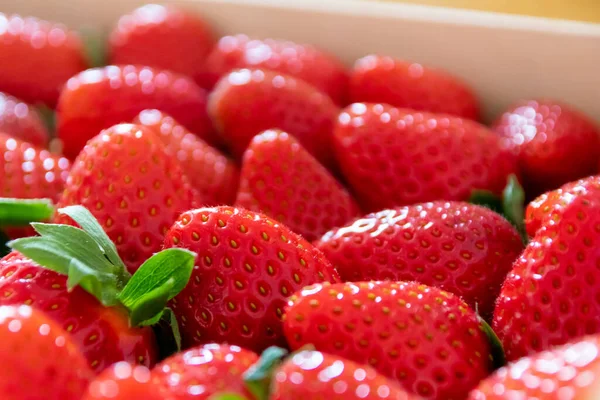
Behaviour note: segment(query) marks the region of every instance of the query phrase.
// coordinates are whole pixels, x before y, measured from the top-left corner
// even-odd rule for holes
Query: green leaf
[[[80,32],[80,35],[82,39],[86,57],[89,65],[91,68],[104,66],[107,62],[107,50],[106,45],[108,40],[106,34],[92,29],[87,29]]]
[[[56,114],[54,110],[46,105],[41,103],[36,105],[36,108],[41,118],[44,125],[50,134],[50,137],[55,137],[56,127]]]
[[[0,226],[5,227],[26,226],[33,222],[47,221],[51,218],[54,212],[54,207],[51,199],[26,199],[0,198]]]
[[[92,269],[75,259],[72,259],[69,264],[69,269],[67,283],[67,287],[70,292],[78,285],[98,299],[104,306],[113,306],[118,304],[117,296],[119,292],[115,277],[109,273],[102,273]]]
[[[212,395],[207,399],[210,400],[247,400],[247,397],[234,393],[217,393]]]
[[[144,262],[131,278],[119,296],[121,303],[130,310],[130,321],[133,326],[137,325],[144,321],[155,318],[156,314],[162,311],[165,307],[167,302],[184,289],[190,279],[194,264],[196,254],[188,250],[176,248],[160,251]]]
[[[167,307],[164,312],[164,316],[169,322],[172,332],[173,336],[176,346],[178,352],[182,350],[182,340],[181,336],[178,322],[175,314],[172,309]]]
[[[524,220],[525,193],[523,188],[515,175],[511,175],[508,180],[508,182],[503,192],[502,205],[503,214],[517,229],[526,243],[527,237]]]
[[[473,190],[469,199],[470,203],[486,207],[500,214],[504,213],[503,212],[502,205],[502,199],[500,198],[490,191],[484,190]]]
[[[479,322],[483,331],[486,335],[488,339],[490,346],[490,350],[492,358],[493,368],[494,370],[500,368],[506,364],[505,353],[502,345],[499,339],[496,334],[490,326],[482,317],[478,315]]]
[[[243,375],[246,386],[256,399],[260,400],[264,400],[268,399],[271,382],[271,378],[274,370],[288,354],[287,350],[275,346],[271,346],[264,351],[258,361],[249,368]]]

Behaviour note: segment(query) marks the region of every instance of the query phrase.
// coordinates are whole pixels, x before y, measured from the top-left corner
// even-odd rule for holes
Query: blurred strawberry
[[[44,148],[48,145],[49,135],[37,110],[31,106],[10,95],[0,92],[0,132],[21,140],[28,142],[37,147]]]
[[[91,382],[86,393],[81,400],[134,400],[138,399],[149,400],[164,400],[165,398],[160,390],[161,388],[152,381],[152,376],[150,370],[144,366],[137,365],[122,361],[116,363],[105,370]]]

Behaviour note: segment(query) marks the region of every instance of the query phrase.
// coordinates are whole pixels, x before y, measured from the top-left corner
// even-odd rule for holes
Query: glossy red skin
[[[344,187],[312,156],[300,144],[295,138],[285,132],[277,130],[267,130],[254,138],[245,154],[243,159],[241,179],[236,205],[250,210],[262,212],[273,217],[310,241],[316,239],[332,228],[343,225],[358,215],[360,211],[354,200]]]
[[[562,209],[552,211],[549,217],[553,222],[542,226],[515,263],[502,288],[494,314],[493,327],[504,346],[508,361],[512,360],[565,343],[581,335],[600,333],[600,297],[596,286],[600,279],[600,271],[596,266],[600,261],[600,248],[596,245],[600,224],[600,192],[595,192],[588,195],[578,196]]]
[[[183,213],[170,229],[165,238],[165,248],[181,247],[197,252],[196,264],[187,287],[171,301],[171,307],[178,319],[184,348],[206,343],[229,343],[259,352],[272,345],[285,347],[281,319],[287,297],[307,284],[326,281],[339,282],[339,276],[322,254],[304,239],[276,221],[261,214],[237,208],[224,206],[198,209]]]
[[[3,366],[0,372],[0,397],[4,400],[35,400],[39,399],[56,400],[79,400],[93,374],[86,364],[86,360],[64,330],[40,311],[24,305],[0,307],[0,356]]]
[[[41,102],[51,107],[55,105],[61,89],[64,84],[69,78],[87,67],[82,44],[79,36],[62,25],[29,17],[22,17],[18,15],[8,15],[0,13],[0,91],[8,93],[29,103],[36,103]]]
[[[498,214],[486,208],[461,202],[434,202],[385,210],[362,217],[345,226],[330,231],[315,244],[334,265],[343,281],[368,281],[372,280],[417,281],[424,284],[441,288],[459,296],[484,317],[491,317],[495,302],[503,282],[523,248],[522,240],[514,227]]]
[[[278,367],[273,374],[273,381],[270,399],[275,400],[317,399],[340,400],[351,400],[383,398],[393,400],[409,400],[413,398],[394,381],[382,375],[369,365],[359,364],[338,356],[331,355],[317,351],[303,351],[295,354]]]
[[[197,15],[174,7],[155,4],[147,4],[136,9],[120,18],[109,39],[109,59],[111,64],[118,65],[144,65],[173,71],[190,77],[201,85],[207,56],[215,44],[216,40],[209,25]]]
[[[548,219],[552,212],[556,215],[560,214],[576,196],[592,196],[596,193],[600,194],[600,175],[596,175],[568,183],[555,190],[543,194],[527,205],[525,216],[525,222],[528,235],[532,238],[542,225],[550,223]]]
[[[561,400],[568,399],[589,400],[598,399],[598,374],[600,374],[600,336],[595,335],[581,338],[565,345],[524,358],[498,370],[479,384],[477,388],[470,393],[469,400],[496,400],[529,399]]]
[[[177,158],[185,172],[192,186],[200,193],[204,205],[211,205],[232,204],[235,199],[239,182],[239,171],[237,165],[225,155],[189,131],[169,115],[159,110],[143,110],[135,119],[134,123],[147,127],[160,137],[165,147],[166,152]]]
[[[157,108],[171,115],[192,132],[210,143],[215,143],[216,139],[206,111],[207,92],[198,86],[188,77],[163,70],[129,65],[125,66],[111,66],[89,69],[69,79],[60,97],[57,108],[58,136],[63,142],[63,153],[71,159],[75,158],[88,140],[95,136],[102,130],[119,123],[132,121],[143,109]]]
[[[469,391],[492,370],[490,346],[485,334],[480,328],[477,315],[458,297],[442,290],[413,282],[379,282],[373,281],[335,284],[317,284],[303,289],[291,297],[285,311],[284,332],[292,351],[311,344],[319,351],[343,357],[359,363],[369,364],[381,373],[400,382],[404,389],[426,399],[464,399]]]
[[[115,245],[128,270],[132,273],[147,259],[154,253],[161,250],[164,235],[180,213],[193,207],[196,200],[196,194],[192,189],[178,162],[164,151],[164,146],[159,137],[145,127],[131,124],[120,124],[103,131],[89,142],[74,162],[67,181],[64,192],[56,208],[72,205],[81,205],[87,208],[96,218]],[[60,223],[74,223],[69,217],[57,215],[56,221]]]
[[[131,400],[135,399],[154,400],[164,400],[163,394],[160,387],[153,382],[151,372],[147,367],[122,361],[112,365],[106,369],[91,382],[86,393],[81,400]]]
[[[372,211],[404,205],[437,200],[467,200],[474,189],[489,190],[497,194],[501,193],[507,182],[508,175],[516,172],[516,157],[502,147],[499,138],[482,125],[470,120],[438,114],[399,109],[384,104],[356,103],[345,108],[339,116],[334,132],[334,148],[342,172],[363,208]]]
[[[105,308],[92,296],[79,287],[70,292],[66,289],[66,277],[55,272],[43,268],[31,260],[16,252],[12,252],[0,260],[0,305],[28,304],[44,312],[70,334],[87,359],[90,366],[98,373],[116,361],[125,360],[151,367],[156,362],[157,354],[156,343],[152,328],[129,328],[128,318],[124,311],[114,308]]]
[[[21,140],[28,142],[38,147],[43,148],[47,146],[49,139],[49,135],[44,125],[38,112],[32,107],[26,103],[10,95],[0,92],[0,132]]]
[[[553,100],[531,100],[517,103],[504,112],[491,127],[518,155],[523,184],[527,193],[534,196],[548,190],[553,190],[566,183],[598,172],[598,152],[600,148],[600,128],[587,116],[567,105]]]
[[[165,390],[165,397],[180,400],[209,400],[212,396],[223,392],[240,396],[244,399],[250,400],[254,398],[247,389],[243,376],[245,371],[258,360],[257,353],[233,345],[211,343],[176,354],[163,361],[153,369],[154,380]]]
[[[478,100],[473,92],[466,83],[444,71],[430,68],[420,64],[396,59],[384,56],[368,55],[356,61],[350,76],[349,92],[350,102],[386,103],[401,108],[408,108],[421,111],[449,114],[474,120],[478,120],[480,108]]]
[[[243,69],[230,72],[221,79],[210,96],[208,109],[217,129],[227,143],[234,156],[240,158],[253,137],[266,129],[278,128],[295,136],[309,152],[326,165],[332,165],[331,136],[334,122],[339,110],[327,95],[304,81],[272,71],[256,69]]]
[[[310,45],[296,43],[289,41],[270,39],[252,39],[245,35],[223,36],[206,59],[206,73],[204,87],[211,88],[215,85],[219,78],[234,69],[243,68],[263,68],[293,76],[311,84],[329,95],[335,103],[341,104],[345,102],[348,83],[348,73],[344,65],[334,57]]]

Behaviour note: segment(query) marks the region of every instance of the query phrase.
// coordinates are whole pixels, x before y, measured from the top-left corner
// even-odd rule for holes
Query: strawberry
[[[346,99],[346,93],[348,82],[348,74],[344,65],[334,57],[310,45],[275,39],[252,39],[245,35],[240,35],[222,37],[207,58],[206,63],[205,87],[211,88],[220,77],[234,69],[243,68],[262,68],[289,75],[305,81],[326,93],[338,104],[343,104]]]
[[[600,128],[587,116],[567,105],[551,100],[531,100],[517,103],[504,112],[491,128],[517,154],[523,182],[527,192],[534,195],[557,188],[563,184],[594,173],[598,171],[598,163],[597,154],[600,149]]]
[[[147,108],[158,108],[171,115],[192,132],[211,143],[216,141],[211,124],[206,113],[207,92],[199,87],[188,77],[163,70],[128,65],[126,66],[111,66],[89,69],[69,79],[59,99],[57,108],[58,136],[63,142],[65,155],[72,159],[78,154],[88,140],[95,136],[102,130],[119,123],[131,121],[138,113]]]
[[[165,400],[160,391],[160,387],[153,382],[150,370],[146,367],[125,362],[118,362],[111,366],[105,370],[91,382],[86,393],[81,400],[131,400],[135,399],[154,400]]]
[[[189,77],[195,80],[200,84],[206,58],[216,42],[215,38],[209,25],[198,16],[172,6],[166,6],[155,4],[147,4],[136,9],[132,12],[121,17],[110,36],[109,45],[109,60],[112,65],[142,65],[169,70]]]
[[[514,360],[567,342],[582,335],[600,333],[600,297],[596,286],[600,279],[600,272],[596,266],[600,263],[600,248],[594,244],[600,229],[600,194],[596,191],[591,191],[587,194],[574,196],[568,203],[552,210],[548,216],[549,223],[542,225],[515,263],[502,288],[494,314],[493,326],[505,348],[507,359]]]
[[[295,138],[285,132],[277,130],[267,130],[255,137],[246,151],[243,160],[241,179],[236,205],[251,210],[263,212],[274,217],[311,242],[332,228],[342,225],[358,215],[358,208],[351,196],[322,165],[302,147]]]
[[[51,107],[55,105],[61,89],[65,82],[72,76],[87,67],[82,44],[78,35],[64,26],[30,17],[22,17],[18,15],[8,15],[0,13],[0,91],[6,92],[29,103],[41,102]]]
[[[154,378],[166,391],[165,398],[168,394],[175,400],[206,400],[214,398],[218,398],[219,393],[226,392],[227,394],[241,396],[241,399],[252,398],[245,385],[242,375],[249,367],[257,361],[258,356],[251,351],[243,349],[237,346],[213,343],[190,349],[172,356],[162,362],[153,369]]]
[[[383,56],[369,55],[356,61],[355,65],[350,75],[349,91],[350,101],[356,102],[386,103],[401,108],[408,108],[420,111],[449,114],[464,118],[478,120],[480,107],[477,99],[468,85],[457,78],[443,71],[430,68],[419,64]]]
[[[600,336],[596,335],[582,338],[559,347],[523,358],[500,369],[479,384],[477,388],[470,393],[469,400],[490,400],[535,399],[558,400],[568,399],[591,400],[598,398],[600,366]]]
[[[332,130],[335,118],[339,110],[327,95],[305,82],[290,76],[271,71],[258,69],[242,69],[233,71],[223,77],[216,86],[209,99],[209,113],[212,117],[216,127],[227,142],[234,155],[240,158],[253,137],[266,129],[279,128],[295,136],[306,149],[318,159],[328,165],[332,163],[330,146]]]
[[[170,116],[158,110],[144,110],[135,118],[134,123],[145,126],[150,129],[162,139],[166,152],[178,159],[190,181],[191,185],[200,193],[205,204],[209,205],[232,204],[236,195],[239,179],[239,172],[235,163],[220,152],[189,131]]]
[[[192,210],[182,214],[168,232],[165,238],[165,248],[180,247],[197,252],[196,265],[189,285],[172,301],[171,306],[181,325],[181,334],[184,347],[213,342],[224,342],[241,346],[254,351],[260,351],[269,346],[285,344],[282,333],[281,318],[287,297],[305,285],[317,282],[339,280],[337,273],[319,250],[283,225],[264,215],[232,207],[216,207]]]
[[[373,104],[355,103],[343,110],[334,129],[334,148],[343,173],[364,209],[373,211],[403,205],[436,200],[467,200],[474,189],[488,190],[497,194],[501,193],[509,175],[516,171],[516,158],[501,147],[500,140],[485,127],[473,121],[461,118],[395,108],[384,104]]]
[[[333,264],[340,274],[343,281],[400,280],[414,281],[441,288],[462,297],[472,308],[477,309],[485,317],[491,316],[501,285],[523,247],[519,234],[513,226],[498,214],[486,208],[461,202],[434,202],[390,209],[366,215],[345,226],[330,231],[315,244]]]
[[[66,332],[41,312],[25,305],[19,306],[0,306],[0,357],[3,366],[0,370],[0,397],[4,400],[79,400],[92,376],[84,358]]]
[[[89,141],[73,163],[59,207],[71,205],[82,205],[90,209],[110,237],[114,241],[130,272],[134,272],[144,260],[161,248],[164,235],[180,213],[193,207],[195,194],[176,159],[167,154],[159,137],[145,127],[129,124],[119,124],[105,130]],[[63,216],[56,220],[62,223],[69,223],[70,219]]]
[[[407,391],[428,399],[462,399],[482,379],[487,376],[492,367],[492,347],[477,316],[459,297],[439,289],[412,282],[358,282],[335,284],[318,284],[305,288],[291,297],[285,311],[284,332],[291,348],[296,349],[311,343],[316,350],[347,358],[355,362],[369,364],[384,375],[398,380]]]
[[[40,115],[34,108],[18,99],[7,94],[0,92],[0,132],[42,148],[47,146],[49,139],[49,134],[44,126]]]
[[[398,400],[409,400],[414,398],[406,392],[395,382],[383,376],[370,366],[359,364],[338,356],[331,355],[317,351],[300,351],[292,356],[276,369],[273,375],[272,393],[270,399],[275,400],[315,399],[344,400],[356,400],[368,398]]]

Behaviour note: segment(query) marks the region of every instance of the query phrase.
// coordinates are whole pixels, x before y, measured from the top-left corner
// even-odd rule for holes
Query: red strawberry
[[[345,102],[348,79],[348,74],[343,64],[332,56],[310,45],[296,43],[289,41],[269,39],[252,39],[245,35],[236,35],[222,37],[206,61],[206,68],[205,87],[211,88],[220,77],[234,69],[241,68],[263,68],[290,75],[303,80],[318,88],[329,95],[338,105]]]
[[[246,389],[242,375],[249,367],[257,361],[258,357],[255,353],[236,346],[221,344],[207,344],[175,355],[165,360],[153,369],[154,380],[165,388],[168,395],[177,400],[208,400],[222,392],[232,395],[241,396],[242,399],[253,398]]]
[[[497,371],[479,384],[477,388],[470,393],[469,400],[497,400],[530,399],[561,400],[567,399],[590,400],[597,399],[600,382],[598,377],[600,373],[600,335],[586,337],[554,349],[523,358]]]
[[[467,200],[474,189],[483,189],[499,194],[507,183],[507,177],[516,170],[516,159],[502,147],[499,139],[485,127],[473,121],[449,116],[394,108],[388,105],[355,103],[344,110],[339,116],[334,133],[334,148],[343,173],[364,208],[374,211],[397,206],[435,200]]]
[[[414,398],[407,393],[395,382],[383,376],[370,366],[359,364],[338,356],[334,356],[316,351],[302,351],[295,354],[274,371],[271,400],[323,399],[338,400],[379,399],[400,400],[409,400]]]
[[[572,182],[566,184],[555,190],[543,194],[530,203],[527,207],[525,220],[527,231],[530,237],[533,237],[539,228],[543,225],[549,223],[548,218],[552,212],[556,211],[554,215],[559,215],[566,206],[574,199],[578,196],[593,196],[600,192],[600,175],[596,176],[592,176]]]
[[[27,304],[43,311],[69,333],[82,351],[93,369],[100,371],[117,361],[126,360],[151,366],[156,360],[155,338],[150,328],[130,328],[126,313],[116,308],[105,308],[90,294],[77,286],[71,291],[67,290],[67,277],[41,267],[36,263],[16,252],[12,252],[0,260],[0,305]]]
[[[60,97],[57,108],[58,134],[64,145],[64,154],[73,159],[89,139],[95,136],[102,130],[119,123],[131,121],[142,110],[150,108],[158,108],[171,115],[192,132],[211,143],[216,141],[211,124],[206,112],[207,93],[187,77],[167,71],[129,65],[89,69],[69,79]]]
[[[443,71],[429,68],[419,64],[381,56],[369,55],[356,61],[353,71],[351,72],[349,89],[351,102],[387,103],[400,108],[407,108],[424,111],[449,114],[474,120],[478,119],[480,106],[477,99],[472,91],[465,83]]]
[[[314,240],[330,229],[342,225],[358,215],[358,208],[350,195],[323,166],[300,145],[295,138],[280,130],[267,130],[254,138],[244,156],[240,187],[236,204],[247,209],[263,212],[272,216],[309,240]]]
[[[16,98],[4,93],[0,92],[0,132],[4,133],[15,138],[29,142],[38,147],[46,147],[49,139],[49,134],[44,126],[39,113],[32,107]]]
[[[253,137],[266,129],[279,128],[295,136],[306,149],[318,159],[326,164],[332,161],[331,148],[331,136],[335,118],[339,110],[327,95],[305,82],[289,76],[266,70],[254,69],[242,69],[233,71],[221,79],[212,93],[209,102],[209,111],[216,126],[236,157],[240,158]]]
[[[135,271],[144,260],[161,248],[164,235],[180,213],[191,208],[194,202],[194,193],[177,160],[166,153],[160,138],[146,128],[137,125],[120,124],[105,130],[88,142],[73,164],[59,207],[70,205],[82,205],[88,208],[98,220],[109,236],[115,243],[120,254],[131,273]],[[58,222],[69,223],[70,219],[62,216]]]
[[[282,333],[281,318],[287,297],[305,285],[317,282],[339,280],[337,273],[319,250],[283,225],[264,215],[231,207],[215,207],[198,209],[183,213],[168,232],[165,239],[165,248],[182,247],[197,252],[196,266],[188,285],[172,302],[172,307],[180,322],[183,347],[212,342],[225,342],[242,346],[254,351],[260,351],[272,345],[285,344]]]
[[[144,110],[135,118],[134,123],[144,126],[154,131],[163,141],[166,152],[177,158],[185,171],[193,187],[200,193],[205,205],[232,204],[236,195],[239,179],[239,171],[234,162],[229,159],[218,150],[212,147],[181,125],[170,116],[158,110]]]
[[[503,286],[495,308],[493,326],[505,348],[508,360],[512,360],[565,343],[579,336],[600,332],[600,297],[596,286],[600,279],[600,249],[596,244],[600,227],[600,194],[596,191],[585,195],[576,196],[566,205],[552,210],[548,216],[549,223],[542,225],[514,265]]]
[[[128,363],[129,362],[118,362],[105,370],[90,383],[86,395],[82,396],[82,400],[132,400],[136,399],[153,400],[164,400],[165,398],[160,391],[160,387],[153,382],[151,372],[146,367]]]
[[[444,291],[413,282],[359,282],[338,284],[317,284],[306,288],[291,297],[285,312],[284,331],[290,347],[294,350],[311,343],[317,350],[343,357],[359,363],[368,363],[381,373],[398,380],[406,390],[425,398],[436,399],[462,399],[482,379],[487,376],[492,367],[491,347],[476,314],[458,297]]]
[[[66,332],[42,313],[25,305],[16,307],[8,306],[0,306],[0,357],[3,366],[0,370],[0,399],[5,400],[79,400],[92,376],[84,358]]]
[[[198,82],[204,69],[204,64],[207,56],[216,41],[210,28],[205,21],[195,15],[171,6],[165,6],[154,4],[149,4],[138,8],[129,14],[122,16],[110,37],[109,49],[110,55],[110,63],[117,65],[124,65],[128,64],[143,65],[170,70],[190,77]]]
[[[600,148],[600,129],[590,118],[567,105],[551,100],[533,100],[518,103],[510,107],[494,124],[492,128],[518,155],[519,163],[524,185],[528,193],[535,195],[545,191],[554,189],[565,183],[598,172],[598,152]]]
[[[459,202],[434,202],[386,210],[364,216],[350,224],[327,233],[316,245],[332,263],[344,281],[395,280],[417,281],[424,284],[439,287],[462,297],[472,308],[477,309],[485,317],[491,316],[501,285],[523,247],[519,234],[513,226],[498,214],[486,208]]]
[[[8,15],[0,13],[0,91],[8,93],[30,103],[36,103],[41,102],[53,107],[64,84],[69,78],[87,67],[82,44],[79,36],[62,25],[29,17],[22,17],[18,15]]]

